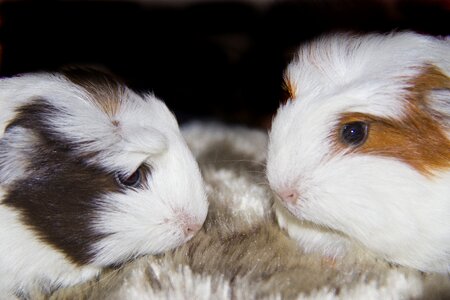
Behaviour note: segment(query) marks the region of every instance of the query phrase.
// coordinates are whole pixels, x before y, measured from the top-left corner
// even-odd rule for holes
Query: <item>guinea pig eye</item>
[[[348,145],[353,146],[358,146],[364,143],[367,137],[368,133],[368,124],[364,122],[358,121],[354,122],[352,122],[344,125],[341,130],[341,134],[340,132],[342,142]]]
[[[116,179],[119,184],[126,187],[135,187],[139,185],[142,177],[141,170],[141,168],[138,168],[135,172],[130,175],[126,176],[122,174],[118,173],[116,173]]]

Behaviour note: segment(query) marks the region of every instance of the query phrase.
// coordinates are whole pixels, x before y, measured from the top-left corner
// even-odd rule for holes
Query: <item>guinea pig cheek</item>
[[[96,262],[102,264],[106,265],[141,255],[150,254],[157,254],[174,248],[185,242],[185,236],[183,230],[179,227],[172,209],[157,193],[146,190],[129,190],[124,193],[117,193],[106,195],[102,202],[104,204],[97,213],[97,217],[93,229],[104,237],[94,248],[94,252],[96,252]]]

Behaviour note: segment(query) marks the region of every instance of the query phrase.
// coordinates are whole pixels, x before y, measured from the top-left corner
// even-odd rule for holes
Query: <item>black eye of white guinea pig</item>
[[[340,136],[341,134],[341,141],[346,144],[350,146],[354,146],[354,147],[362,145],[366,140],[368,135],[368,129],[369,127],[367,123],[359,121],[355,121],[357,122],[352,122],[344,125],[341,129]]]
[[[146,171],[145,169],[148,169],[146,166],[140,166],[136,171],[129,175],[122,174],[121,172],[116,172],[115,177],[118,184],[122,186],[127,187],[133,188],[141,186],[142,181],[143,181],[145,176],[144,172],[150,173],[149,169],[147,172]]]

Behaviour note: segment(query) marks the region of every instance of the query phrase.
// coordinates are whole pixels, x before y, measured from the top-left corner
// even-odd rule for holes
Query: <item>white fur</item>
[[[144,300],[163,299],[213,299],[217,300],[242,299],[264,299],[279,300],[286,299],[281,294],[273,292],[269,297],[261,297],[258,285],[253,283],[248,277],[240,278],[233,286],[224,275],[213,275],[194,272],[187,266],[174,266],[165,261],[157,263],[148,263],[135,269],[126,279],[127,283],[122,285],[114,299],[140,299]],[[296,295],[294,299],[303,300],[358,300],[363,299],[367,300],[390,299],[414,299],[422,297],[425,288],[420,276],[416,274],[404,274],[396,270],[390,270],[381,284],[378,280],[364,278],[351,281],[353,285],[340,287],[340,291],[336,294],[336,288],[327,286],[319,289]],[[159,289],[153,288],[148,278],[149,270],[163,286]]]
[[[95,254],[93,261],[87,266],[75,266],[61,252],[37,238],[34,232],[22,223],[16,211],[2,204],[6,190],[0,185],[0,296],[26,293],[33,289],[50,289],[60,285],[66,286],[83,281],[96,275],[102,267],[141,255],[159,253],[178,246],[190,239],[182,231],[187,224],[202,224],[206,217],[208,205],[201,175],[197,164],[180,133],[175,117],[160,100],[149,94],[142,97],[125,87],[121,91],[121,105],[116,115],[112,117],[102,111],[85,90],[69,81],[62,75],[41,73],[24,75],[0,80],[0,131],[2,138],[7,125],[16,115],[16,109],[36,99],[44,99],[59,109],[61,114],[48,116],[54,130],[79,147],[77,151],[81,154],[85,152],[95,152],[99,154],[89,161],[102,166],[107,170],[127,174],[134,172],[143,162],[151,166],[152,173],[147,182],[148,189],[130,189],[126,194],[109,194],[103,196],[98,222],[92,230],[111,235],[94,245],[86,245],[86,250]],[[2,147],[3,168],[8,172],[0,175],[4,184],[33,174],[27,174],[25,157],[34,136],[22,128],[14,128],[2,141],[4,146],[9,146],[9,141],[14,138],[15,146],[11,148]],[[117,121],[119,126],[114,126],[112,121]]]
[[[427,271],[447,272],[450,261],[450,170],[436,171],[434,177],[428,178],[406,164],[392,158],[358,154],[332,155],[330,136],[342,113],[366,113],[382,117],[399,118],[405,113],[404,98],[408,84],[407,79],[416,77],[424,65],[435,64],[448,75],[450,71],[450,42],[410,33],[396,33],[388,35],[373,35],[358,36],[336,35],[325,36],[302,47],[285,73],[295,89],[295,99],[280,107],[273,122],[269,141],[267,175],[273,190],[294,189],[300,194],[296,205],[286,204],[287,208],[297,219],[288,216],[287,212],[278,210],[277,214],[280,225],[307,250],[318,251],[331,256],[340,256],[349,243],[348,236],[390,261]],[[449,114],[450,100],[448,92],[439,91],[430,98],[435,99],[433,108],[443,114]],[[310,228],[303,228],[302,219],[333,230],[326,234],[318,230],[314,236]],[[448,124],[441,125],[449,133]]]
[[[11,183],[14,180],[25,177],[30,173],[27,170],[29,166],[29,162],[27,158],[33,150],[29,148],[29,145],[34,143],[36,137],[29,131],[23,128],[12,128],[8,136],[5,136],[0,142],[0,156],[2,159],[0,162],[0,166],[2,170],[0,173],[0,182],[7,184]]]

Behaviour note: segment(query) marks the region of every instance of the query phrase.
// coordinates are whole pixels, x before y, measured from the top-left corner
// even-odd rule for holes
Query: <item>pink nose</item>
[[[293,189],[286,189],[288,190],[284,190],[277,192],[278,195],[284,203],[290,204],[294,204],[297,202],[299,195],[297,191]]]
[[[183,231],[186,237],[191,237],[195,235],[195,233],[196,233],[201,229],[202,225],[201,224],[197,224],[193,223],[191,224],[187,224],[183,227]]]

